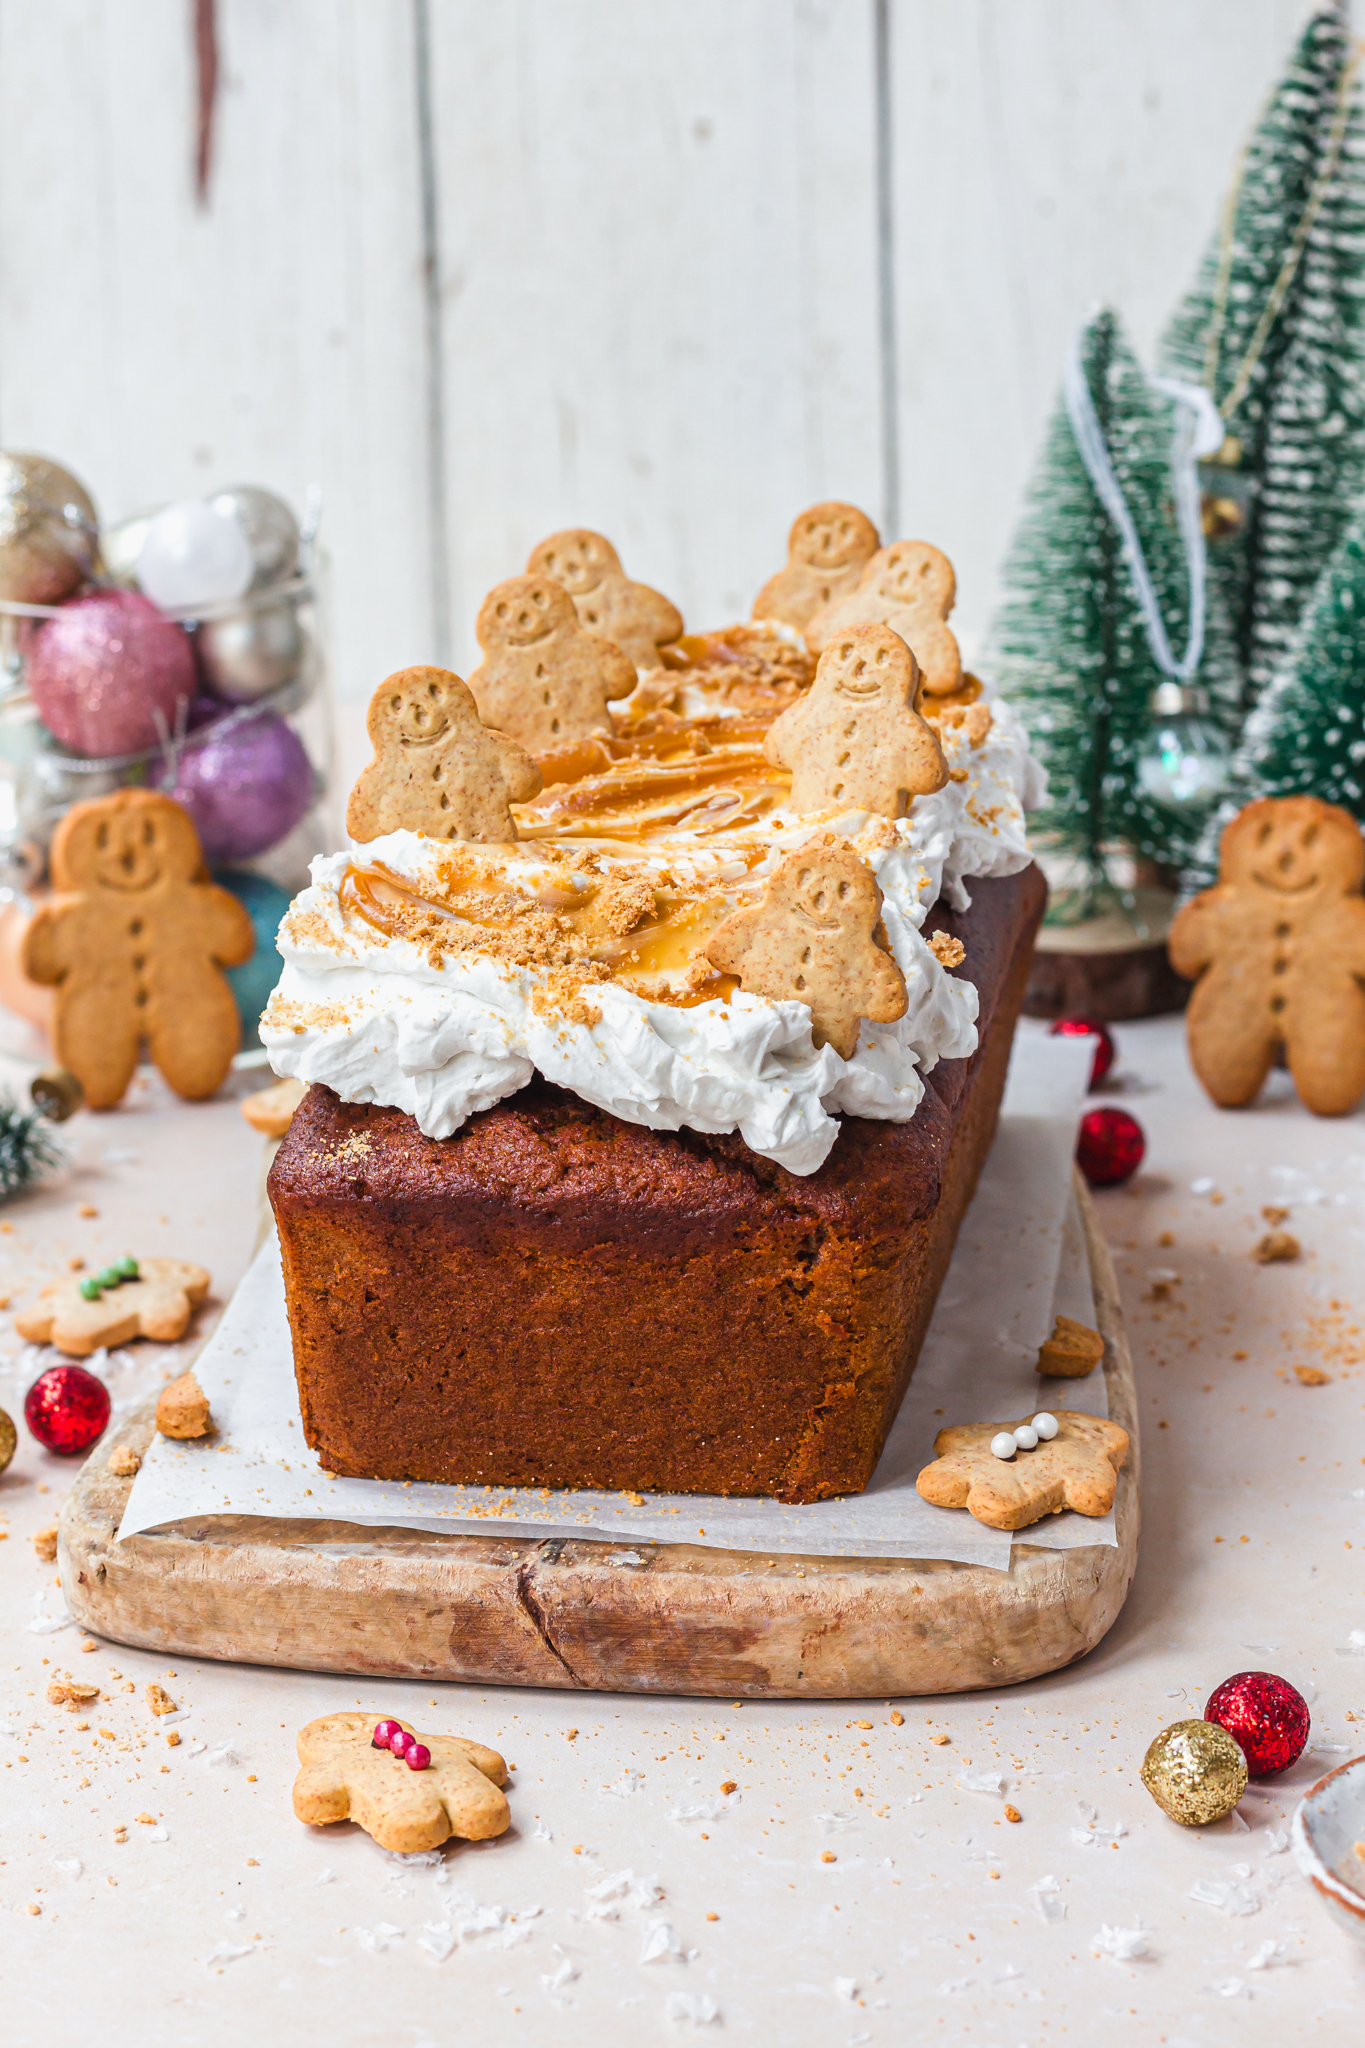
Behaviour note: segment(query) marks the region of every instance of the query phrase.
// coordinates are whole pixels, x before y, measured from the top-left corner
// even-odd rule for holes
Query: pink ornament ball
[[[1250,1777],[1279,1775],[1297,1761],[1307,1744],[1311,1723],[1308,1705],[1297,1689],[1279,1675],[1261,1671],[1249,1671],[1236,1674],[1216,1688],[1205,1707],[1204,1720],[1217,1723],[1232,1735],[1244,1752]]]
[[[159,785],[191,814],[209,864],[222,865],[249,859],[278,844],[306,814],[315,797],[314,771],[304,746],[290,726],[272,712],[263,712],[244,718],[225,718],[181,750],[173,768],[162,775]]]
[[[92,591],[62,606],[59,616],[42,621],[31,638],[26,680],[41,720],[63,745],[88,757],[118,756],[154,747],[163,733],[174,733],[180,704],[189,702],[196,693],[195,663],[188,636],[138,593],[113,589]]]
[[[1050,1035],[1071,1037],[1076,1036],[1089,1037],[1096,1040],[1088,1087],[1093,1090],[1111,1069],[1115,1055],[1115,1041],[1107,1028],[1100,1020],[1087,1016],[1058,1018],[1050,1027]]]
[[[24,1413],[29,1432],[47,1449],[61,1456],[81,1454],[102,1435],[110,1419],[111,1403],[108,1391],[101,1380],[80,1365],[68,1364],[46,1369],[33,1383],[25,1396]]]
[[[1081,1118],[1076,1157],[1086,1179],[1092,1187],[1114,1186],[1126,1181],[1137,1171],[1145,1154],[1146,1142],[1141,1127],[1129,1113],[1114,1107],[1105,1107],[1090,1111]]]

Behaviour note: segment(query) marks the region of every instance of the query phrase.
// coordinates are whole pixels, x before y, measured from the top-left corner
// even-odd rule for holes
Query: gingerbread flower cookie
[[[1193,1069],[1215,1103],[1228,1108],[1253,1102],[1281,1049],[1304,1104],[1316,1115],[1348,1115],[1365,1092],[1365,846],[1357,821],[1345,810],[1309,796],[1259,799],[1247,805],[1222,833],[1219,883],[1194,898],[1176,916],[1168,946],[1176,971],[1198,982],[1187,1011],[1187,1035]]]
[[[777,621],[802,632],[818,609],[853,592],[867,562],[879,547],[879,534],[869,518],[855,506],[829,500],[809,508],[796,517],[788,535],[788,564],[765,584],[754,601],[752,619]]]
[[[301,1768],[293,1789],[295,1817],[314,1826],[352,1819],[384,1849],[405,1854],[436,1848],[452,1836],[481,1841],[504,1833],[510,1822],[508,1803],[501,1789],[508,1777],[504,1759],[494,1751],[464,1738],[418,1734],[405,1722],[357,1712],[338,1712],[309,1722],[296,1739]]]
[[[611,641],[639,671],[659,667],[661,649],[682,636],[683,616],[667,598],[650,587],[627,579],[614,545],[602,535],[586,529],[568,529],[550,536],[533,550],[526,567],[529,575],[550,577],[568,592],[582,627]]]
[[[584,629],[565,589],[548,575],[528,575],[507,580],[490,591],[480,610],[475,630],[486,659],[468,680],[483,721],[507,733],[531,751],[543,753],[614,730],[607,703],[630,694],[638,680],[634,666],[613,642]]]
[[[71,808],[58,826],[50,850],[55,895],[37,910],[24,938],[23,969],[29,979],[55,988],[52,1036],[58,1062],[78,1078],[91,1108],[110,1108],[123,1097],[143,1046],[170,1086],[187,1100],[207,1097],[219,1087],[240,1044],[240,1023],[231,988],[220,969],[246,962],[256,945],[251,919],[238,899],[208,880],[197,834],[186,810],[159,792],[126,789]]]
[[[806,627],[806,641],[811,650],[819,654],[836,634],[858,624],[876,623],[888,626],[906,640],[917,660],[926,694],[937,697],[957,691],[963,677],[957,640],[945,623],[955,603],[956,587],[952,564],[940,550],[925,541],[901,541],[879,551],[870,558],[854,591],[817,611]]]
[[[815,1045],[829,1044],[846,1060],[854,1053],[862,1018],[891,1022],[904,1014],[908,1000],[905,980],[889,948],[881,921],[882,894],[873,874],[848,843],[829,833],[808,843],[784,860],[772,875],[759,905],[735,912],[718,927],[705,947],[706,956],[719,971],[736,975],[743,990],[774,1000],[799,1000],[810,1005]]]
[[[939,1431],[934,1442],[935,1461],[918,1474],[917,1490],[926,1501],[941,1507],[966,1507],[976,1519],[993,1528],[1010,1531],[1028,1526],[1049,1514],[1071,1509],[1093,1518],[1108,1513],[1114,1504],[1117,1474],[1127,1460],[1129,1434],[1108,1419],[1059,1409],[1052,1414],[1017,1422],[952,1426]],[[1056,1426],[1050,1437],[1035,1425]]]
[[[842,808],[867,810],[894,819],[907,814],[913,797],[943,788],[950,775],[937,735],[916,708],[919,678],[915,658],[899,635],[884,626],[862,625],[838,634],[821,655],[811,691],[774,721],[765,739],[765,757],[775,765],[791,767],[793,808],[805,812]]]
[[[136,1261],[129,1258],[84,1279],[74,1276],[43,1288],[34,1306],[15,1315],[15,1330],[29,1343],[50,1343],[69,1356],[84,1357],[103,1347],[115,1347],[140,1337],[171,1343],[185,1335],[193,1310],[205,1300],[211,1275],[202,1267],[174,1259],[152,1258]]]
[[[442,840],[508,844],[519,838],[509,804],[530,800],[542,787],[541,773],[516,740],[483,724],[471,689],[453,671],[417,666],[391,675],[376,689],[367,714],[367,731],[375,754],[350,793],[346,823],[351,839],[361,843],[404,829]]]

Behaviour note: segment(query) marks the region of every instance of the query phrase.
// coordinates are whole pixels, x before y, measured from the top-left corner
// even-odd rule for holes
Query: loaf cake
[[[487,775],[531,787],[521,749],[482,728],[459,679],[410,670],[380,687],[370,724],[417,735],[398,771],[409,823],[320,860],[280,932],[286,968],[261,1029],[277,1071],[311,1083],[271,1172],[305,1438],[330,1471],[391,1479],[825,1499],[866,1486],[901,1401],[994,1126],[1044,892],[1022,830],[1033,768],[1014,716],[969,678],[931,705],[906,642],[874,621],[836,635],[816,662],[780,618],[674,643],[587,736],[533,749],[542,790],[502,805],[510,824],[488,826]],[[562,691],[550,643],[531,673],[561,708],[593,664],[584,629],[566,655]],[[535,599],[529,576],[505,585],[509,618]]]

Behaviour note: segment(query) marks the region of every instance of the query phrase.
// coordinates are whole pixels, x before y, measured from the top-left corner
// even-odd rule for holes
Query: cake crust
[[[868,1482],[908,1382],[961,1221],[992,1136],[1045,885],[1035,867],[1008,878],[970,881],[973,909],[959,916],[938,905],[928,921],[967,947],[960,973],[980,991],[980,1047],[970,1060],[940,1062],[908,1124],[847,1117],[826,1165],[803,1178],[751,1152],[738,1136],[658,1131],[626,1123],[539,1079],[443,1140],[426,1139],[403,1111],[346,1103],[315,1085],[297,1111],[271,1172],[305,1437],[328,1468],[344,1475],[466,1483],[761,1495],[802,1502],[858,1491]]]

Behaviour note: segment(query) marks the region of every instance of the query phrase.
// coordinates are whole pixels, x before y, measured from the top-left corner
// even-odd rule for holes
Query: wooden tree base
[[[1043,926],[1038,935],[1023,1007],[1026,1015],[1042,1018],[1087,1015],[1109,1023],[1178,1012],[1185,1008],[1191,986],[1171,967],[1166,946],[1175,900],[1167,891],[1140,887],[1134,917],[1117,910],[1073,926]]]

